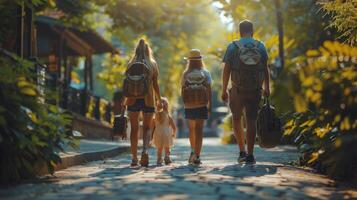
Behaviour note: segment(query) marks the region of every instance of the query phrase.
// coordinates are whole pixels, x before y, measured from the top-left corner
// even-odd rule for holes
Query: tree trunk
[[[19,57],[23,58],[24,44],[24,16],[25,12],[24,10],[24,6],[23,4],[20,6],[18,6],[17,11],[17,37],[16,48],[16,52]]]
[[[284,56],[285,58],[284,51],[284,35],[283,24],[283,20],[281,4],[281,0],[274,0],[275,5],[276,9],[277,19],[277,25],[279,37],[279,54],[281,65],[280,71],[281,70],[283,70],[285,62]]]

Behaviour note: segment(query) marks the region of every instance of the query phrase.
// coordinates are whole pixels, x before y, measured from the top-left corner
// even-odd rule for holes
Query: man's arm
[[[264,77],[264,94],[266,97],[270,96],[270,79],[269,66],[267,62],[266,62],[265,66]]]
[[[231,73],[231,69],[229,65],[230,64],[225,63],[223,69],[222,78],[223,88],[222,95],[221,97],[224,102],[228,102],[228,93],[227,88],[228,90],[228,85]]]

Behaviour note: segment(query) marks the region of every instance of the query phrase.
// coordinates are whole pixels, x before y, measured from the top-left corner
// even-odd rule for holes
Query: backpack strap
[[[256,47],[258,47],[260,43],[260,41],[256,40],[254,40],[253,45]]]
[[[236,45],[236,46],[239,50],[240,49],[244,47],[244,45],[240,42],[238,41],[240,40],[236,40],[232,42]],[[260,43],[260,41],[258,40],[254,40],[253,45],[256,47],[258,47]]]
[[[240,40],[236,40],[232,42],[234,43],[232,44],[235,44],[238,49],[240,49],[244,47],[242,43],[240,42],[238,41]]]

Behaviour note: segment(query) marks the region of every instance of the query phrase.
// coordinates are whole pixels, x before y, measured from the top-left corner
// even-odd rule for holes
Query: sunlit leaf
[[[17,86],[21,88],[24,87],[33,87],[33,84],[27,81],[19,81],[17,84]]]
[[[316,50],[308,50],[306,54],[307,56],[311,57],[315,57],[320,55],[320,52]]]
[[[315,162],[316,162],[319,157],[319,153],[317,152],[313,152],[311,155],[310,159],[309,159],[308,163],[311,164]]]
[[[22,88],[20,91],[21,93],[29,96],[36,96],[37,94],[37,93],[34,89],[27,87],[26,88]]]

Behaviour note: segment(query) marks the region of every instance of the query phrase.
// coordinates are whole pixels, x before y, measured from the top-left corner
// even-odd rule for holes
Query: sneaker
[[[168,165],[172,163],[172,162],[169,156],[165,156],[164,161],[165,161],[165,165]]]
[[[163,161],[163,159],[161,157],[157,159],[157,165],[162,165]]]
[[[143,152],[141,156],[140,165],[143,167],[148,167],[149,163],[149,157],[147,152]]]
[[[246,164],[255,164],[256,162],[254,155],[247,155],[246,158],[246,162],[245,160]]]
[[[194,156],[194,152],[191,152],[189,157],[188,162],[189,164],[193,164]]]
[[[129,165],[133,167],[138,166],[138,159],[137,158],[133,158],[131,164]]]
[[[196,156],[193,160],[193,164],[195,165],[199,165],[202,164],[202,163],[199,156]]]
[[[246,161],[247,153],[244,151],[243,151],[239,153],[239,156],[237,160],[239,164],[240,164]]]

